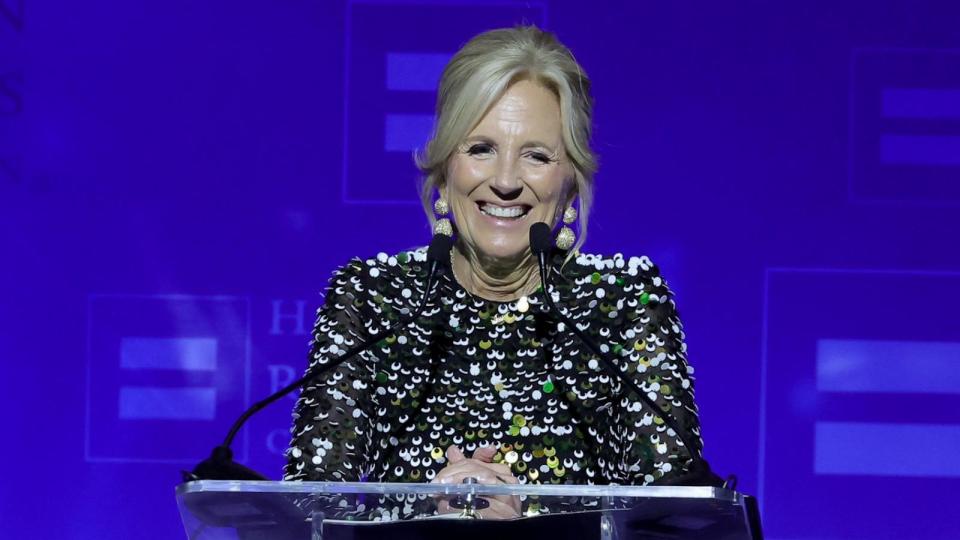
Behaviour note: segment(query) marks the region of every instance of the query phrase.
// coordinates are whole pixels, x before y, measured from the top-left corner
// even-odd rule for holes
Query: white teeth
[[[499,207],[497,206],[484,204],[480,206],[481,211],[489,215],[497,217],[514,218],[519,217],[525,213],[524,207],[516,206],[505,208]]]

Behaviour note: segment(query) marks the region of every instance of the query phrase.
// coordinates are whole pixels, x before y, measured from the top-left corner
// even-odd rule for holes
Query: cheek
[[[489,175],[489,164],[471,159],[467,156],[461,154],[455,156],[451,159],[447,169],[447,179],[452,183],[454,188],[464,192],[468,192],[475,188],[477,184],[485,180]]]
[[[527,177],[528,181],[535,191],[540,202],[546,204],[560,204],[562,200],[569,189],[570,182],[565,170],[560,168],[556,168],[546,171],[535,171],[528,174]]]

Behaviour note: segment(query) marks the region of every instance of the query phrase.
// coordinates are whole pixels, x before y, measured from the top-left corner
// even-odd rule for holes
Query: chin
[[[489,243],[485,242],[478,246],[481,253],[486,256],[496,259],[510,260],[518,258],[529,248],[528,244],[524,242],[494,243]]]

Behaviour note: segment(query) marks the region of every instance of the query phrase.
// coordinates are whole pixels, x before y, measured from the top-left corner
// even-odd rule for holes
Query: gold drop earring
[[[434,202],[434,210],[437,215],[433,230],[434,234],[441,234],[450,237],[453,235],[453,230],[451,222],[446,216],[449,214],[449,206],[447,201],[441,196]]]
[[[576,237],[572,229],[568,226],[576,221],[578,213],[575,207],[571,205],[564,210],[563,219],[564,225],[558,233],[555,240],[556,246],[562,250],[569,250],[575,243]]]

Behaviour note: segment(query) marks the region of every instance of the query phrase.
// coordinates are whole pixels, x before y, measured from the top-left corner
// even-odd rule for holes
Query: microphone
[[[680,477],[680,481],[690,476],[694,482],[718,485],[724,482],[712,472],[707,463],[693,445],[689,433],[679,427],[675,419],[664,411],[640,389],[634,381],[624,375],[609,356],[601,351],[598,345],[578,328],[555,304],[548,288],[548,273],[547,256],[551,249],[552,241],[550,227],[541,221],[531,225],[529,232],[531,251],[537,258],[543,291],[548,309],[560,319],[596,357],[601,360],[601,365],[613,376],[639,397],[642,401],[662,419],[669,428],[673,429],[690,453],[692,461],[689,476]],[[667,481],[662,484],[675,483]]]
[[[426,278],[424,292],[418,305],[414,311],[402,317],[384,332],[348,350],[344,354],[328,363],[313,370],[250,407],[235,421],[222,444],[214,448],[210,457],[197,465],[192,472],[182,471],[183,481],[204,480],[267,480],[265,476],[243,465],[234,462],[232,451],[230,447],[237,433],[249,418],[267,406],[342,364],[346,361],[371,348],[385,337],[395,333],[401,328],[418,317],[425,307],[437,274],[440,268],[448,266],[453,242],[451,237],[436,233],[432,239],[427,251],[428,272]]]

